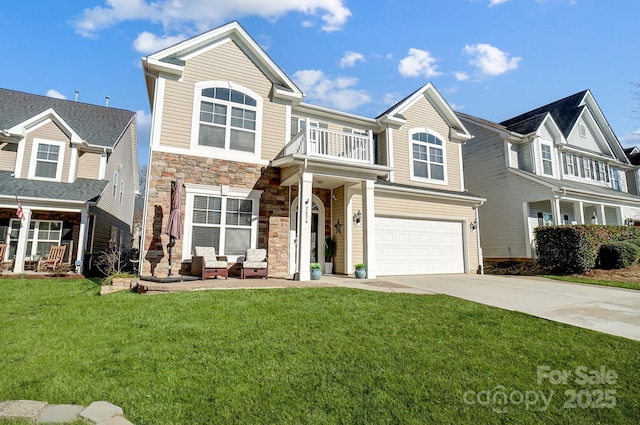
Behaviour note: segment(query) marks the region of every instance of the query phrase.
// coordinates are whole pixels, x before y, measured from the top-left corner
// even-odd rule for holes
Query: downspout
[[[484,201],[482,201],[474,206],[474,210],[476,229],[475,228],[476,233],[477,253],[477,259],[478,265],[477,274],[484,274],[483,265],[483,260],[481,250],[480,238],[479,221],[478,208],[483,205]]]

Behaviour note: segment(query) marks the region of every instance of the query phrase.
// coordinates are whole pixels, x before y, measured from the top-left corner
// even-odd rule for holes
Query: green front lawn
[[[337,288],[311,289],[207,291],[145,296],[127,292],[98,297],[99,287],[89,280],[4,280],[0,281],[0,400],[26,399],[86,405],[104,399],[122,407],[126,418],[137,424],[420,424],[424,423],[479,424],[491,423],[546,424],[636,424],[640,419],[640,343],[443,296],[387,294]],[[588,371],[603,368],[618,375],[604,384],[583,384],[581,365]],[[538,383],[536,370],[541,366],[554,378],[567,370],[571,375],[564,384],[552,384],[547,377]],[[504,393],[512,398],[506,402],[499,396]],[[547,408],[540,394],[551,401]]]

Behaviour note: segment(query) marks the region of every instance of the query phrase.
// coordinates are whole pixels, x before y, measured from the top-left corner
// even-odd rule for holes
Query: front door
[[[311,217],[310,258],[311,263],[320,263],[324,262],[324,250],[325,228],[324,224],[325,220],[325,209],[321,200],[315,195],[313,195],[313,202],[311,210]],[[298,198],[296,197],[291,205],[290,213],[289,256],[289,273],[294,275],[298,270],[297,264],[298,240],[297,234],[298,216]]]

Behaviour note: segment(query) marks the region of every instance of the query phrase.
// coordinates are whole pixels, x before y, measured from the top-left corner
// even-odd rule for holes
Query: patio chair
[[[66,249],[65,244],[60,246],[51,246],[48,254],[45,258],[41,258],[38,263],[37,271],[57,270],[62,263]]]
[[[266,249],[248,249],[246,257],[243,258],[241,272],[241,279],[245,279],[246,277],[259,276],[266,279],[268,276],[268,268],[267,253]]]
[[[228,278],[228,264],[226,256],[217,256],[216,251],[214,247],[195,247],[195,254],[192,258],[192,273],[200,273],[202,281],[210,277],[216,277],[220,276]]]
[[[0,244],[0,272],[2,272],[4,267],[4,258],[6,254],[7,245],[6,243],[4,244]]]

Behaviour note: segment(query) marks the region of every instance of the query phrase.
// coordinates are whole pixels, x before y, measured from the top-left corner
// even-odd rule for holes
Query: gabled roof
[[[294,99],[301,100],[303,96],[302,92],[295,84],[251,37],[237,21],[234,21],[183,41],[152,54],[142,59],[144,69],[154,74],[161,72],[173,74],[181,78],[186,61],[200,52],[216,46],[220,43],[230,39],[234,41],[252,60],[271,81],[274,86],[275,96],[280,95]],[[150,101],[154,95],[152,89],[155,83],[155,79],[147,77],[147,82]]]
[[[628,148],[624,149],[624,151],[631,164],[636,165],[640,165],[640,149],[639,151],[637,147],[630,147],[632,148]]]
[[[61,182],[56,182],[26,179],[14,178],[11,172],[5,171],[0,171],[0,196],[9,197],[19,196],[20,200],[27,199],[56,200],[62,202],[67,201],[84,203],[95,200],[101,195],[106,186],[109,182],[106,180],[96,180],[92,179],[78,178],[73,183]]]
[[[103,147],[114,147],[127,127],[135,116],[135,112],[126,110],[95,105],[54,98],[4,89],[0,89],[0,130],[7,130],[21,125],[36,116],[52,109],[81,139],[91,145]]]
[[[562,99],[501,122],[499,122],[510,130],[523,134],[528,134],[536,131],[543,121],[547,114],[551,115],[565,138],[569,135],[582,111],[585,107],[583,101],[590,91],[586,90]]]
[[[464,126],[456,114],[432,83],[428,83],[412,93],[376,117],[377,120],[384,122],[395,122],[401,125],[405,120],[403,113],[419,100],[423,96],[429,100],[452,130],[449,136],[453,139],[462,140],[468,140],[473,137]]]

